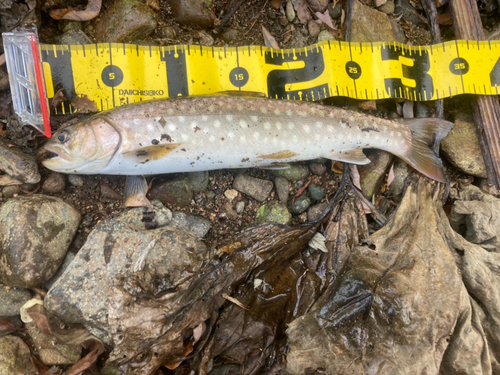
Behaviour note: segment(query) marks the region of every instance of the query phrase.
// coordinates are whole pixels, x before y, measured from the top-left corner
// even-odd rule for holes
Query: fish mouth
[[[67,151],[60,147],[56,145],[45,145],[45,150],[49,152],[49,157],[43,161],[45,162],[43,163],[50,161],[48,162],[53,162],[61,160],[69,162],[72,162],[74,159]]]

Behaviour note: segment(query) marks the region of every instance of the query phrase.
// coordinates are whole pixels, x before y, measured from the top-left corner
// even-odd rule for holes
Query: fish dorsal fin
[[[370,161],[363,152],[362,148],[356,148],[356,149],[340,151],[334,151],[329,155],[324,157],[333,160],[345,162],[360,165],[364,165],[370,163]]]
[[[183,144],[181,143],[171,143],[167,144],[163,144],[147,146],[133,151],[125,152],[124,157],[128,159],[132,159],[138,163],[144,163],[148,161],[155,160],[159,160],[165,157],[172,151]]]

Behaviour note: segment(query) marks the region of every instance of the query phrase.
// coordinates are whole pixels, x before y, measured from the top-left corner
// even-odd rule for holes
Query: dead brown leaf
[[[262,31],[266,47],[271,48],[279,49],[279,45],[278,45],[276,40],[268,30],[263,26],[262,27]]]
[[[83,21],[87,21],[92,19],[99,15],[101,8],[102,0],[89,0],[87,7],[83,10],[76,10],[69,8],[58,9],[54,9],[49,12],[50,16],[54,19],[59,20],[66,19],[64,20]]]
[[[440,25],[447,25],[445,26],[453,25],[453,21],[452,17],[450,13],[443,13],[438,16],[438,21]]]
[[[330,17],[328,9],[323,13],[317,12],[315,14],[318,18],[320,20],[327,25],[330,29],[335,30],[336,30],[333,25],[331,17]]]
[[[87,95],[83,95],[81,96],[76,96],[72,99],[71,104],[78,112],[83,113],[96,112],[99,110],[98,109],[95,104],[92,100],[88,99]]]
[[[359,103],[358,107],[361,109],[366,110],[375,110],[377,109],[376,102],[375,100],[370,100],[368,101],[364,101],[360,103]]]
[[[63,89],[59,89],[56,93],[52,99],[51,106],[51,108],[52,110],[57,107],[65,101],[68,99],[64,96]]]
[[[4,318],[0,320],[0,336],[3,336],[16,331],[21,330],[21,329],[15,326],[7,319]]]
[[[310,19],[311,21],[312,17],[306,2],[305,0],[293,0],[292,3],[296,12],[297,17],[301,23],[306,24]]]

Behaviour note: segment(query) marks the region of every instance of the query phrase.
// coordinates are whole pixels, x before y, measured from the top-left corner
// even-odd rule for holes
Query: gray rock
[[[316,201],[319,201],[325,197],[325,193],[324,189],[317,185],[313,183],[311,183],[308,187],[308,191],[312,199]]]
[[[213,11],[212,0],[201,1],[199,0],[168,0],[167,2],[174,16],[175,20],[181,24],[206,28],[213,26],[215,15]]]
[[[330,2],[328,6],[328,8],[329,14],[332,19],[337,19],[341,17],[342,11],[342,4],[339,0],[338,2]]]
[[[387,1],[382,5],[378,7],[378,10],[386,14],[390,15],[394,13],[395,8],[395,4],[392,0],[388,0],[390,1]]]
[[[65,177],[62,173],[52,172],[49,176],[44,182],[42,188],[43,191],[49,193],[58,193],[64,190],[66,185],[65,181]]]
[[[48,290],[52,287],[55,282],[61,277],[64,272],[69,266],[74,259],[76,254],[74,252],[70,251],[68,251],[62,263],[52,278],[45,283],[44,287]]]
[[[309,35],[314,38],[318,36],[320,32],[320,27],[316,21],[312,20],[310,20],[307,25],[308,29]]]
[[[136,228],[138,231],[167,226],[171,222],[173,215],[171,211],[162,204],[160,200],[155,199],[151,203],[155,209],[152,212],[150,208],[144,207],[140,207],[129,210],[129,215],[122,216],[120,220],[124,223],[131,227]]]
[[[235,177],[233,183],[233,188],[245,194],[246,194],[259,201],[264,201],[269,195],[273,187],[273,183],[271,181],[265,180],[260,179],[249,176],[245,174],[240,174]]]
[[[455,167],[468,174],[486,179],[487,175],[474,123],[472,117],[462,114],[457,114],[453,127],[446,137],[441,142],[441,147],[443,152],[447,158]]]
[[[0,337],[0,374],[11,375],[35,375],[39,373],[31,360],[31,355],[29,347],[25,344],[21,338],[14,336],[9,335]]]
[[[8,199],[13,197],[19,194],[20,192],[19,187],[14,185],[10,186],[7,186],[3,187],[2,192],[2,194],[3,198],[7,198]]]
[[[244,211],[245,205],[246,204],[242,201],[238,201],[240,202],[237,202],[235,208],[237,213],[240,214]]]
[[[156,25],[156,17],[155,13],[151,8],[137,0],[116,0],[105,12],[95,26],[95,35],[98,42],[130,42],[143,39],[155,31]]]
[[[71,365],[77,362],[81,358],[82,346],[80,345],[68,345],[57,343],[53,336],[43,333],[34,322],[26,324],[27,332],[37,350],[38,356],[42,363],[46,365]]]
[[[33,195],[29,196],[21,196],[11,199],[0,207],[0,280],[7,285],[28,288],[41,286],[53,276],[62,262],[73,237],[78,227],[81,216],[74,208],[58,198],[41,195]]]
[[[406,20],[414,24],[414,25],[427,27],[425,23],[420,16],[418,11],[414,8],[409,0],[395,0],[395,13],[402,16]]]
[[[295,12],[293,5],[292,0],[288,0],[285,8],[287,20],[291,23],[295,18],[296,15]]]
[[[9,288],[4,286],[0,286],[0,316],[16,316],[20,314],[20,309],[27,301],[31,299],[31,291],[24,289],[17,289]]]
[[[321,176],[326,173],[327,169],[326,165],[325,164],[317,163],[311,163],[309,166],[309,168],[312,174],[319,176]]]
[[[62,44],[78,45],[79,44],[91,44],[93,43],[92,39],[88,36],[80,29],[76,30],[71,30],[67,31],[58,38],[56,38],[56,42]]]
[[[23,183],[38,183],[40,180],[36,158],[34,156],[23,153],[18,147],[12,147],[11,143],[4,137],[0,137],[0,170],[3,171],[12,177]]]
[[[81,175],[77,175],[71,174],[69,175],[68,176],[68,180],[70,184],[76,187],[82,187],[84,183],[84,180],[82,176]]]
[[[397,36],[393,26],[387,15],[383,13],[364,5],[357,0],[353,0],[352,5],[351,36],[351,42],[366,42],[389,41],[397,41]]]
[[[383,5],[387,3],[388,0],[374,0],[373,2],[373,6],[377,8],[378,8]]]
[[[294,202],[292,201],[289,202],[289,206],[290,210],[291,213],[297,215],[302,213],[306,211],[312,203],[310,198],[309,197],[305,195],[301,195],[300,197],[296,198]]]
[[[357,167],[359,172],[362,191],[366,197],[370,199],[380,186],[391,163],[393,159],[393,155],[387,152],[379,150],[368,150],[364,152],[371,162],[369,164],[363,165]]]
[[[153,187],[149,193],[150,199],[158,199],[165,204],[169,204],[181,207],[189,205],[194,197],[193,189],[192,187],[190,178],[184,175],[162,183]]]
[[[238,195],[239,194],[237,190],[233,189],[229,189],[224,192],[225,197],[230,201],[228,202],[232,202]]]
[[[410,173],[408,164],[402,160],[396,157],[394,164],[393,171],[394,175],[394,179],[389,186],[389,194],[394,198],[391,198],[397,202],[401,200],[405,185],[405,182],[408,175]]]
[[[65,20],[60,20],[57,25],[59,30],[64,33],[71,31],[73,31],[82,30],[83,28],[82,22],[77,21]]]
[[[307,46],[307,42],[302,33],[300,29],[299,30],[298,28],[293,31],[292,32],[291,37],[287,46],[287,48],[302,48],[306,46]]]
[[[307,211],[308,219],[309,222],[313,221],[320,217],[326,209],[327,208],[329,203],[327,202],[322,202],[318,204],[310,207],[309,207]]]
[[[289,181],[295,181],[303,179],[309,176],[309,171],[307,167],[307,166],[299,164],[293,164],[289,167],[291,168],[270,171],[272,174],[276,176],[282,177],[288,180]]]
[[[199,238],[203,238],[210,229],[212,224],[211,224],[210,220],[200,216],[188,214],[180,211],[173,212],[172,220],[169,225],[177,229],[188,233]]]
[[[276,190],[280,201],[286,204],[288,200],[289,194],[289,184],[288,180],[282,177],[276,177],[274,182],[275,184]]]
[[[107,321],[107,316],[113,281],[118,275],[131,274],[135,265],[139,269],[154,273],[157,286],[163,290],[175,287],[189,275],[200,271],[209,255],[205,245],[199,238],[169,226],[148,230],[144,229],[143,209],[134,209],[119,217],[100,222],[90,234],[85,244],[79,251],[74,260],[49,291],[45,299],[46,308],[67,323],[83,323],[94,335],[111,345],[111,338]],[[142,256],[144,263],[138,261]]]
[[[291,224],[292,216],[288,210],[285,204],[279,201],[272,201],[263,205],[257,210],[256,217],[254,223],[256,225],[267,223],[275,223],[287,225]]]
[[[318,42],[332,40],[336,40],[334,36],[332,35],[330,31],[325,29],[320,32],[318,36]]]

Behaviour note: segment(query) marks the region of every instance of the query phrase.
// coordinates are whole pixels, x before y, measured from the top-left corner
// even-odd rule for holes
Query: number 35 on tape
[[[313,101],[333,96],[344,96],[361,99],[405,98],[410,100],[427,101],[467,93],[472,94],[497,95],[500,82],[500,42],[452,41],[430,46],[408,46],[396,43],[353,43],[326,41],[301,49],[275,50],[258,46],[231,47],[175,46],[163,47],[122,44],[70,45],[40,45],[40,54],[49,102],[61,88],[66,98],[86,95],[100,110],[144,100],[193,95],[203,95],[236,90],[265,93],[270,98]],[[75,109],[68,104],[57,109],[57,113],[72,113]]]

